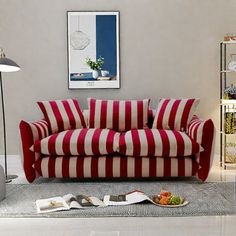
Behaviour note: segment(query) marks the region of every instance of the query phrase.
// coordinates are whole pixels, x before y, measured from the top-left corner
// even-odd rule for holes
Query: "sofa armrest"
[[[49,136],[49,127],[48,123],[44,120],[40,120],[35,122],[27,122],[22,120],[19,125],[21,138],[21,143],[23,166],[25,174],[26,177],[29,182],[33,182],[38,176],[37,172],[36,171],[33,166],[36,160],[40,158],[40,154],[30,151],[30,147],[34,144],[36,140],[39,140],[48,136]]]
[[[196,116],[195,115],[189,124],[187,134],[192,138],[204,148],[204,151],[203,151],[196,155],[196,159],[200,166],[197,175],[200,180],[205,181],[208,176],[212,163],[214,155],[215,137],[215,128],[212,120],[210,119],[204,121],[200,119]]]

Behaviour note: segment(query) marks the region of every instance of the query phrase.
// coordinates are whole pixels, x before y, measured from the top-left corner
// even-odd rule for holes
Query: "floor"
[[[100,218],[78,219],[73,218],[69,219],[51,218],[33,219],[21,218],[0,218],[0,236],[6,236],[25,235],[29,234],[33,236],[38,235],[71,236],[75,235],[86,236],[126,236],[134,235],[139,236],[143,235],[147,236],[160,235],[190,236],[205,235],[223,236],[228,235],[236,235],[236,216],[190,217],[169,217],[157,218],[153,217],[147,218],[138,217],[108,218]],[[234,168],[224,170],[215,162],[207,180],[208,182],[225,181],[236,182],[236,169]],[[24,177],[23,170],[19,169],[20,163],[20,158],[16,156],[9,156],[8,158],[9,174],[17,174],[20,176],[12,183],[27,183]],[[3,163],[3,159],[0,155],[0,164]]]

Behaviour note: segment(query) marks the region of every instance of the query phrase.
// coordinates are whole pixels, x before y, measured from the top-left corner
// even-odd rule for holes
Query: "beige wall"
[[[151,105],[155,106],[158,98],[163,97],[199,97],[201,101],[198,111],[199,115],[204,118],[213,117],[218,130],[218,109],[219,87],[218,77],[219,61],[219,43],[226,32],[236,31],[235,24],[236,1],[231,0],[201,0],[67,0],[0,0],[0,46],[4,48],[7,56],[15,60],[22,68],[21,72],[4,74],[4,86],[7,122],[8,148],[10,154],[18,154],[18,124],[21,119],[34,120],[42,116],[36,104],[37,100],[57,99],[71,97],[77,97],[83,107],[86,107],[86,98],[90,96],[102,98],[142,98],[151,97],[155,102]],[[121,89],[95,90],[67,90],[67,33],[66,10],[120,10]],[[3,148],[1,135],[1,154]],[[2,125],[0,125],[0,131],[2,134]]]

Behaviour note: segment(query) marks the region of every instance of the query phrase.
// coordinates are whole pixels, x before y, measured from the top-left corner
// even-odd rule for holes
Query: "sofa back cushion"
[[[116,152],[118,148],[119,140],[119,133],[108,129],[88,129],[86,128],[84,129],[69,130],[54,134],[49,136],[41,140],[36,141],[34,145],[32,146],[30,150],[47,155],[80,155],[84,156],[93,155],[101,155],[112,154]]]
[[[56,133],[62,131],[72,129],[83,128],[87,127],[81,110],[78,101],[75,99],[67,99],[65,100],[43,101],[38,102],[38,104],[43,113],[46,120],[49,124],[52,133]]]
[[[127,131],[133,129],[142,129],[148,127],[148,121],[149,105],[150,99],[138,100],[101,100],[90,98],[88,99],[89,115],[89,128],[106,128],[115,130],[120,132]]]
[[[152,128],[171,130],[186,131],[189,124],[193,116],[197,106],[198,105],[200,100],[198,99],[160,99],[154,119]]]
[[[144,129],[140,130],[132,130],[125,133],[120,136],[119,153],[129,156],[155,156],[170,157],[187,156],[198,153],[203,150],[199,144],[197,143],[184,132],[168,130],[148,129]]]

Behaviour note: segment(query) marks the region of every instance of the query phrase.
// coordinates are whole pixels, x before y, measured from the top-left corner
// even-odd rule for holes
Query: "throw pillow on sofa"
[[[119,140],[119,136],[120,134],[114,131],[107,129],[90,129],[84,128],[86,129],[81,129],[69,130],[54,134],[40,140],[37,140],[34,145],[29,150],[48,155],[81,155],[85,156],[90,155],[101,155],[112,154],[116,152],[118,148]]]
[[[46,120],[49,124],[52,133],[56,133],[61,131],[73,129],[83,128],[87,127],[81,110],[78,101],[75,99],[68,99],[64,100],[44,101],[38,102],[38,104],[43,113]]]
[[[186,133],[178,131],[167,130],[149,129],[143,130],[132,130],[125,133],[120,136],[119,153],[129,156],[161,156],[166,157],[189,156],[198,153],[203,150],[200,145],[187,135]]]
[[[148,119],[149,105],[150,99],[138,100],[101,100],[90,98],[88,99],[89,115],[89,128],[106,128],[115,130],[120,132],[127,131],[133,129],[143,129],[148,127]]]
[[[197,106],[201,100],[197,99],[160,99],[157,109],[157,111],[154,119],[152,128],[162,129],[173,130],[186,131],[187,127],[191,120],[193,116]]]

